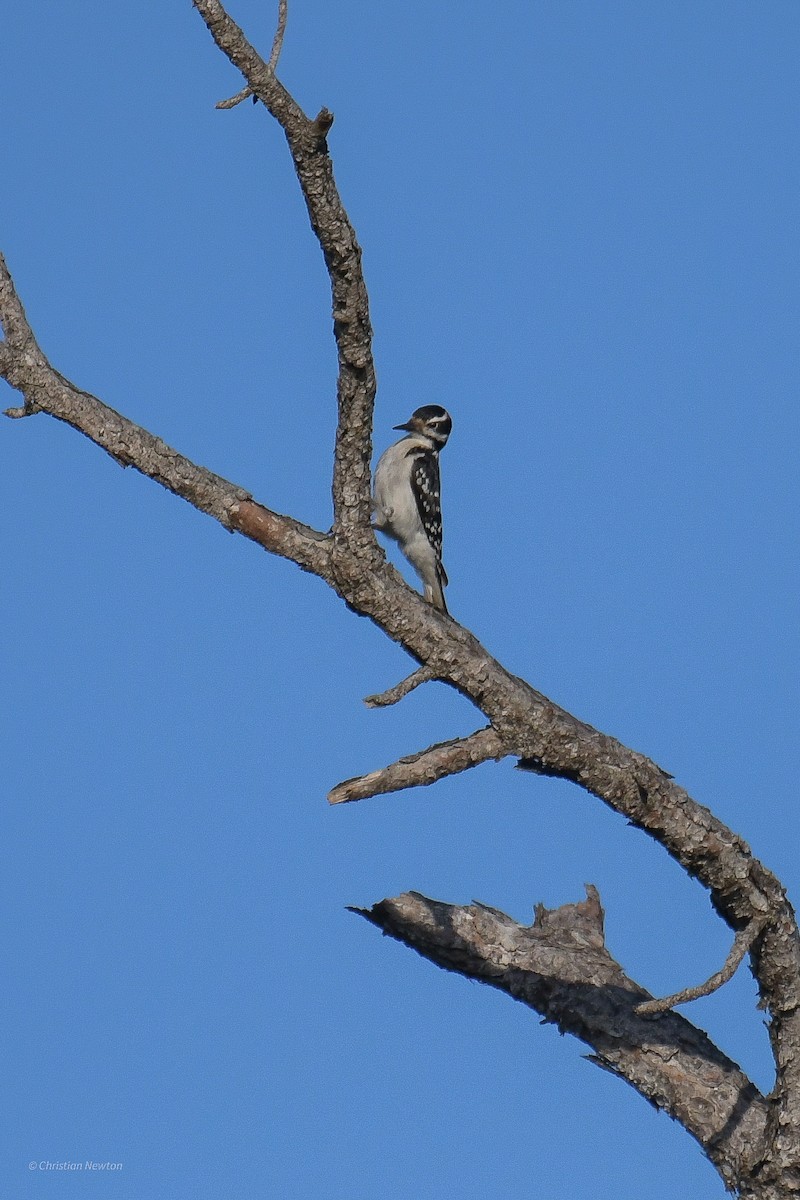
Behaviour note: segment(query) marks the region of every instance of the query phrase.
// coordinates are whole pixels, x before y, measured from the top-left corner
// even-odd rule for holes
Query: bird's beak
[[[393,427],[396,430],[400,430],[409,432],[413,431],[415,427],[413,422],[414,421],[410,420],[405,423],[397,425]]]

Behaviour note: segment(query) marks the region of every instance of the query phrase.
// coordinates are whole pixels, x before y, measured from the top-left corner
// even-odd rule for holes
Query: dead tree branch
[[[274,73],[277,67],[278,60],[281,52],[285,33],[287,18],[287,0],[279,0],[279,15],[278,24],[274,38],[273,44],[268,63],[268,68]]]
[[[735,1188],[764,1148],[769,1104],[739,1068],[713,1045],[705,1033],[672,1011],[653,1021],[636,1012],[645,990],[629,979],[604,946],[603,913],[596,889],[587,886],[587,900],[550,911],[539,906],[533,926],[521,926],[506,915],[483,905],[451,906],[413,892],[382,901],[369,910],[353,909],[378,927],[443,968],[485,982],[529,1006],[545,1019],[591,1046],[595,1062],[630,1082],[655,1107],[667,1111],[697,1139],[721,1174],[728,1188]]]
[[[217,102],[215,108],[219,110],[228,110],[233,108],[254,95],[252,88],[248,85],[233,96]]]
[[[198,466],[60,375],[39,350],[4,262],[0,258],[0,316],[5,340],[0,348],[0,374],[24,396],[15,416],[44,411],[78,429],[123,465],[135,467],[215,519],[325,579],[355,612],[368,617],[434,677],[455,688],[481,711],[493,730],[495,756],[514,755],[539,773],[572,781],[652,837],[692,876],[708,888],[715,909],[735,932],[761,926],[749,950],[763,1005],[767,1009],[777,1079],[765,1148],[758,1096],[710,1044],[703,1043],[702,1063],[713,1064],[709,1097],[726,1095],[714,1161],[733,1178],[737,1139],[744,1130],[751,1146],[759,1146],[761,1181],[800,1177],[800,941],[793,911],[779,882],[753,855],[745,842],[696,801],[654,762],[571,715],[498,663],[469,631],[437,612],[399,578],[376,545],[369,518],[371,426],[375,381],[368,305],[358,242],[336,188],[325,136],[333,119],[326,109],[310,121],[217,0],[194,0],[215,41],[284,130],[314,231],[320,243],[331,283],[334,331],[338,354],[338,416],[333,477],[334,530],[330,537],[255,503],[247,491]],[[627,1044],[607,1040],[608,1026],[598,1026],[597,1060],[632,1079],[636,1058],[651,1046],[655,1028],[673,1051],[692,1027],[673,1012],[650,1019],[631,1011],[646,995],[608,965],[603,1002],[615,1000],[626,1017]],[[452,909],[415,898],[427,911],[406,911],[409,944],[435,945],[424,929],[433,919],[462,928]],[[476,977],[477,949],[462,938],[442,964]],[[484,971],[496,987],[518,979],[506,960],[488,955]],[[664,1104],[699,1137],[697,1116],[675,1096]],[[533,958],[526,977],[535,992],[544,973]],[[557,973],[549,975],[554,1018],[558,1020]],[[523,951],[511,937],[512,961]],[[688,1061],[682,1075],[690,1085],[693,1075]],[[573,1009],[563,1009],[567,1029]],[[490,934],[505,945],[498,928]]]
[[[0,322],[6,335],[7,363],[0,359],[0,368],[6,381],[24,395],[24,406],[9,411],[9,416],[20,417],[43,411],[72,426],[104,450],[122,466],[132,466],[221,523],[228,530],[240,532],[273,553],[291,559],[306,570],[325,576],[330,574],[331,543],[327,537],[297,521],[256,504],[247,491],[187,459],[151,433],[132,422],[88,392],[79,389],[53,368],[37,345],[3,258],[0,254]]]
[[[372,416],[376,386],[368,298],[361,265],[361,250],[336,186],[325,137],[333,118],[324,110],[314,122],[308,118],[217,0],[193,0],[219,48],[242,73],[248,85],[284,130],[314,231],[322,248],[332,287],[334,332],[338,354],[338,420],[334,460],[333,487],[335,553],[343,543],[360,559],[377,564],[381,559],[370,524],[370,477]]]
[[[428,667],[422,666],[397,684],[383,692],[365,697],[364,702],[370,708],[391,706],[397,703],[418,687],[427,682],[433,681],[436,677]]]
[[[388,766],[363,776],[351,778],[339,784],[328,793],[328,800],[332,805],[368,798],[412,787],[429,785],[450,775],[462,772],[491,759],[497,760],[505,756],[502,741],[490,726],[465,737],[439,743],[417,753],[407,756]]]
[[[268,69],[275,72],[282,47],[285,32],[287,17],[287,0],[279,0],[279,14],[278,23],[269,60],[267,64]],[[246,99],[254,95],[252,87],[248,84],[245,88],[229,99],[218,102],[215,107],[222,110],[231,109]]]
[[[637,1006],[636,1012],[640,1015],[656,1015],[667,1011],[681,1004],[712,994],[732,978],[741,963],[764,927],[764,920],[754,920],[751,924],[736,933],[732,947],[722,968],[702,984],[684,989],[665,998],[649,1000]]]
[[[443,617],[412,590],[382,558],[375,569],[367,569],[359,555],[341,548],[335,563],[331,538],[255,503],[245,490],[197,466],[93,396],[68,382],[47,362],[29,330],[4,263],[0,259],[0,319],[8,341],[3,377],[25,397],[24,412],[45,411],[78,429],[124,465],[132,465],[224,524],[325,579],[355,611],[365,614],[435,675],[470,699],[490,721],[504,751],[536,764],[536,772],[571,779],[658,840],[683,867],[709,889],[716,909],[735,930],[759,918],[765,929],[753,948],[753,965],[765,1007],[771,1012],[770,1033],[777,1072],[775,1103],[783,1117],[781,1137],[774,1140],[769,1168],[777,1175],[788,1169],[794,1126],[800,1119],[794,1099],[798,1094],[800,976],[797,926],[779,881],[753,857],[747,844],[695,801],[654,763],[575,718],[499,665],[467,630]],[[7,335],[13,329],[15,346]]]

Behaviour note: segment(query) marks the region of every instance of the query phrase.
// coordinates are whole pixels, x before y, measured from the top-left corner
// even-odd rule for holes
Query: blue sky
[[[651,842],[576,788],[493,764],[429,788],[329,810],[324,795],[335,782],[482,723],[460,697],[434,684],[386,712],[368,712],[360,698],[402,678],[409,659],[319,583],[218,526],[42,415],[0,426],[5,796],[2,844],[4,1112],[0,1188],[8,1196],[194,1200],[229,1195],[345,1200],[513,1197],[724,1196],[722,1185],[690,1138],[519,1004],[433,967],[344,910],[413,888],[455,903],[477,898],[529,921],[533,904],[574,902],[593,881],[606,905],[608,944],[632,976],[659,994],[701,981],[721,965],[731,940],[701,891]],[[500,5],[293,1],[279,75],[308,112],[332,108],[335,173],[364,250],[379,379],[375,450],[419,403],[444,403],[455,425],[442,461],[450,609],[511,669],[582,718],[650,755],[743,836],[797,897],[796,714],[798,259],[797,71],[800,9],[787,2],[506,2]],[[319,528],[329,527],[335,367],[327,281],[281,134],[261,108],[213,109],[241,86],[188,2],[64,5],[32,0],[5,13],[0,80],[4,118],[0,242],[43,347],[59,370],[197,461]],[[768,1089],[772,1063],[746,968],[721,993],[684,1009]],[[275,19],[268,4],[239,0],[232,12],[267,53]],[[113,1177],[28,1170],[29,1161],[121,1161]]]

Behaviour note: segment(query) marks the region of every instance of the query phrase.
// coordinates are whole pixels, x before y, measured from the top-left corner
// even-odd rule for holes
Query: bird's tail
[[[447,574],[442,564],[438,562],[434,582],[425,590],[431,592],[426,598],[439,610],[449,616],[449,612],[446,603],[444,593],[444,588],[448,582]]]

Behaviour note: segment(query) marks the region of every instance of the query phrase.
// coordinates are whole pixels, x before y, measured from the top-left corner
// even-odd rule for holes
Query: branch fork
[[[266,65],[268,69],[274,76],[282,48],[287,19],[287,0],[279,0],[279,10],[278,23],[269,60]],[[215,107],[223,110],[232,108],[252,96],[254,104],[258,98],[252,86],[248,84],[241,91],[231,98],[218,102]]]

